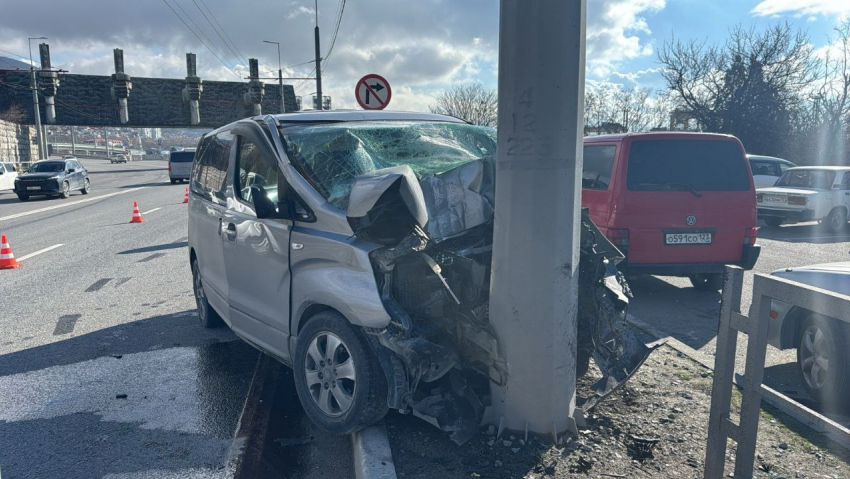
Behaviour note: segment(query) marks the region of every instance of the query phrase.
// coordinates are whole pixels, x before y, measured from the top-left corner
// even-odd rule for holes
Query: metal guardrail
[[[751,310],[756,317],[748,317],[740,312],[741,295],[743,282],[743,269],[727,265],[721,303],[715,360],[715,378],[713,383],[704,479],[724,479],[727,439],[733,439],[737,444],[734,468],[734,478],[752,478],[760,408],[771,303],[775,299],[829,317],[847,321],[850,316],[850,297],[774,276],[755,274],[753,282],[753,306]],[[748,335],[745,375],[737,382],[742,388],[743,399],[739,421],[735,423],[730,416],[732,388],[735,377],[735,365],[738,331]]]

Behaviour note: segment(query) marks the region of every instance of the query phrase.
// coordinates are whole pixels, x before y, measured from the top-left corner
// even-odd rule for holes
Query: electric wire
[[[200,42],[230,71],[238,78],[241,80],[241,76],[234,70],[225,63],[219,55],[214,52],[210,46],[205,43],[200,37],[177,12],[166,0],[162,0],[166,5]]]

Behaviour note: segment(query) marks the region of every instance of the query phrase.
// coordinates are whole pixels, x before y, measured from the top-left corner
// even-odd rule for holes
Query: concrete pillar
[[[187,52],[186,57],[187,71],[186,84],[182,92],[184,104],[188,104],[190,112],[190,124],[195,125],[200,124],[200,117],[199,100],[203,89],[202,80],[197,76],[196,61],[196,54]]]
[[[490,321],[507,364],[507,376],[504,386],[491,385],[493,407],[486,413],[485,421],[510,429],[557,436],[568,431],[575,433],[576,326],[579,250],[585,45],[585,0],[501,0],[500,23],[498,140],[494,236],[490,308]]]
[[[55,98],[59,84],[58,73],[52,71],[50,58],[49,45],[45,43],[39,45],[41,69],[39,72],[39,83],[41,91],[45,101],[46,124],[56,124]]]
[[[123,50],[117,48],[113,50],[114,56],[114,64],[116,73],[112,75],[113,83],[111,90],[113,99],[117,101],[119,108],[119,123],[124,124],[129,122],[128,105],[129,94],[132,88],[132,84],[131,77],[124,72]]]
[[[76,126],[71,126],[70,128],[71,132],[71,136],[72,154],[76,156],[77,152],[76,148],[75,127]]]
[[[252,116],[262,115],[262,102],[264,94],[264,87],[263,83],[259,81],[259,73],[258,60],[253,58],[249,58],[249,78],[248,90],[245,94],[245,98],[244,99],[248,114]]]

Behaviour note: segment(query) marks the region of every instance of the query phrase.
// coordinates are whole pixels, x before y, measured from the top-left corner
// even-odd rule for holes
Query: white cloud
[[[652,45],[638,35],[648,36],[651,32],[645,18],[641,15],[662,10],[666,4],[666,0],[590,0],[588,4],[587,39],[587,65],[590,73],[601,77],[608,76],[621,62],[635,58],[653,54]]]
[[[773,17],[783,14],[792,14],[796,16],[827,15],[832,15],[845,16],[850,14],[850,0],[763,0],[750,11],[755,15],[760,16],[769,16]]]

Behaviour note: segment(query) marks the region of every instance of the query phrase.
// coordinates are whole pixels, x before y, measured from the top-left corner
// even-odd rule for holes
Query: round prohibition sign
[[[364,109],[369,110],[383,110],[389,103],[392,96],[392,91],[389,82],[381,76],[376,74],[369,74],[360,79],[356,84],[355,93],[358,104]]]

